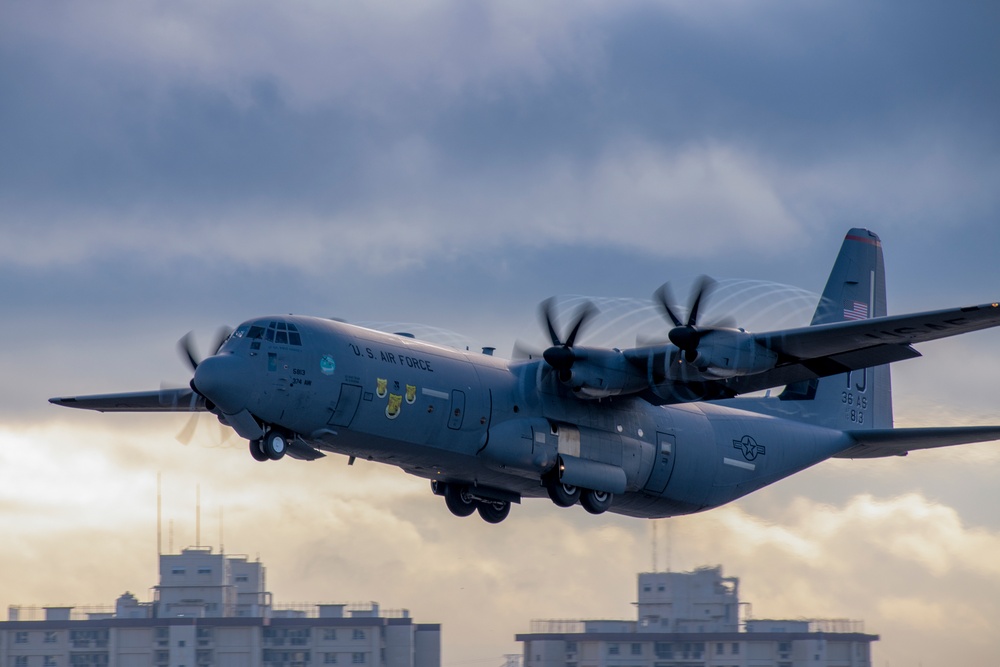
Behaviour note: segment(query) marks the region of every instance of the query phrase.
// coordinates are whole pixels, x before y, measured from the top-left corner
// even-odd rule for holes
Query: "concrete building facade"
[[[383,612],[377,603],[308,605],[295,607],[276,607],[266,589],[264,566],[245,557],[213,553],[210,548],[195,548],[160,557],[160,579],[151,602],[140,602],[132,593],[126,593],[109,609],[43,608],[9,607],[8,620],[0,623],[0,665],[15,667],[307,667],[314,665],[345,665],[367,667],[440,667],[440,624],[416,624],[405,610]]]
[[[723,576],[721,567],[709,567],[683,573],[643,573],[638,575],[637,620],[533,621],[530,633],[516,635],[516,640],[523,643],[523,667],[871,667],[871,642],[879,640],[877,635],[865,634],[861,621],[835,620],[757,620],[748,618],[750,606],[739,601],[739,579]]]

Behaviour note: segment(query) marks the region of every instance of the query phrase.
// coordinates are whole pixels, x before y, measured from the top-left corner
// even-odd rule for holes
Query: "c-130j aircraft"
[[[653,296],[671,325],[668,342],[621,350],[576,345],[576,338],[594,310],[589,306],[579,310],[564,339],[557,330],[551,300],[542,305],[543,320],[552,343],[540,358],[514,361],[449,348],[327,319],[297,316],[259,317],[239,325],[210,357],[198,362],[186,337],[180,342],[195,372],[189,388],[49,399],[57,405],[108,412],[208,411],[249,441],[250,452],[256,460],[317,459],[330,452],[390,464],[429,481],[457,517],[476,513],[489,523],[500,523],[523,498],[546,497],[562,508],[580,504],[593,515],[608,511],[636,517],[660,518],[713,509],[829,458],[867,458],[904,455],[913,450],[1000,439],[1000,426],[893,429],[889,363],[920,356],[913,344],[1000,325],[998,303],[891,317],[886,315],[885,269],[879,236],[862,228],[847,233],[810,326],[761,333],[699,324],[698,311],[712,284],[706,278],[695,290],[685,319],[681,319],[665,285]],[[774,387],[785,387],[777,396],[736,397]]]

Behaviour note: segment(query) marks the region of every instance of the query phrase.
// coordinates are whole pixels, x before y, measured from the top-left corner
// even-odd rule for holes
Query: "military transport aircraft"
[[[551,344],[539,358],[514,361],[445,347],[327,319],[297,316],[258,317],[242,324],[221,341],[214,355],[198,361],[186,336],[180,343],[195,372],[189,388],[50,399],[57,405],[103,411],[208,411],[249,441],[250,454],[260,462],[291,457],[310,461],[330,452],[390,464],[428,480],[455,516],[477,513],[486,521],[498,524],[522,498],[547,496],[559,507],[579,504],[594,515],[607,511],[638,517],[664,517],[712,509],[831,457],[864,458],[903,455],[912,450],[1000,439],[1000,426],[893,429],[889,363],[920,356],[913,344],[1000,325],[998,303],[898,316],[886,316],[885,275],[880,238],[866,229],[849,230],[810,326],[760,333],[699,323],[699,311],[713,284],[706,278],[696,288],[683,318],[665,285],[653,296],[665,317],[669,341],[621,350],[578,345],[576,341],[594,309],[585,305],[561,335],[550,300],[540,310]],[[737,396],[783,386],[776,396]]]

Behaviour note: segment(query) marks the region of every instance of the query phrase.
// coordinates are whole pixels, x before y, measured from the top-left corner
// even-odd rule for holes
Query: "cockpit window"
[[[278,321],[269,321],[265,329],[262,323],[252,326],[246,335],[251,338],[263,338],[268,342],[273,342],[277,344],[301,346],[301,336],[294,324]]]
[[[250,324],[243,324],[231,333],[230,339],[241,338],[245,336],[250,328]]]

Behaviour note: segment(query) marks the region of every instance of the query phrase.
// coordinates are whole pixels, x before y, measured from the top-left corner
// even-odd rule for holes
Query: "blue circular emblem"
[[[330,355],[324,355],[320,361],[320,369],[323,374],[328,375],[332,375],[336,369],[336,364],[334,358]]]

